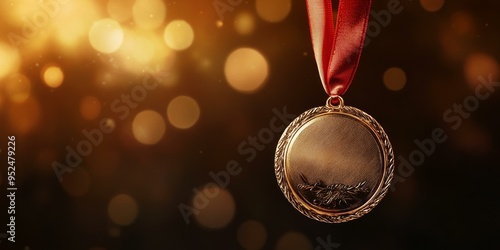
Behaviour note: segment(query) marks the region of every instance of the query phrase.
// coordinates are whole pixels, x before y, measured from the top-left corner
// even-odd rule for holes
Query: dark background
[[[52,161],[64,161],[66,144],[74,146],[82,137],[80,130],[96,128],[100,118],[114,115],[106,111],[110,101],[129,91],[143,76],[110,65],[83,40],[81,49],[90,52],[67,57],[57,43],[47,42],[38,53],[25,52],[27,47],[18,48],[22,61],[18,70],[32,81],[31,95],[37,98],[39,110],[36,126],[25,133],[18,133],[9,111],[15,108],[2,88],[3,101],[0,107],[0,158],[6,163],[6,135],[16,135],[17,155],[16,244],[1,239],[0,249],[243,249],[237,238],[238,227],[247,220],[259,221],[267,231],[263,249],[278,249],[281,237],[291,231],[301,233],[310,247],[300,248],[301,239],[288,240],[293,249],[319,249],[318,237],[340,243],[339,249],[498,249],[500,197],[498,185],[500,145],[499,119],[500,95],[495,91],[456,129],[442,115],[455,104],[462,104],[467,96],[474,95],[477,84],[474,75],[499,80],[500,36],[499,1],[445,1],[444,6],[436,12],[426,11],[418,1],[401,0],[403,11],[391,20],[363,51],[356,77],[345,97],[346,104],[362,109],[377,119],[389,136],[396,156],[406,158],[418,148],[414,141],[428,139],[435,128],[443,128],[448,138],[444,143],[436,144],[435,152],[426,157],[403,182],[394,183],[394,188],[372,212],[355,221],[339,224],[325,224],[308,219],[295,210],[283,196],[276,182],[273,162],[278,133],[250,163],[238,151],[238,145],[268,126],[275,108],[297,115],[310,108],[323,105],[326,97],[320,82],[310,42],[304,1],[294,1],[288,17],[279,23],[265,22],[257,16],[253,0],[245,2],[224,14],[224,26],[216,27],[217,15],[210,1],[167,1],[166,22],[180,18],[187,20],[193,27],[196,37],[190,48],[177,54],[175,71],[178,77],[177,85],[155,89],[126,120],[116,122],[116,131],[109,135],[78,168],[88,169],[93,164],[115,164],[117,169],[107,177],[90,175],[87,190],[78,196],[69,195],[64,183],[82,180],[70,177],[59,183],[51,167]],[[211,229],[198,223],[194,216],[187,226],[178,208],[181,203],[192,205],[193,190],[213,181],[208,173],[222,171],[231,159],[239,162],[243,171],[232,178],[226,188],[234,198],[235,208],[234,217],[223,228]],[[166,123],[166,135],[154,146],[141,145],[130,136],[130,127],[134,114],[146,109],[152,109],[164,114],[167,102],[180,94],[190,96],[198,102],[201,112],[199,121],[190,129],[179,130]],[[234,91],[224,79],[224,60],[230,52],[239,47],[251,47],[260,51],[269,62],[269,75],[264,86],[257,93],[247,94]],[[115,225],[108,215],[108,202],[118,194],[126,194],[134,198],[138,206],[137,217],[130,225]],[[63,85],[54,91],[44,85],[34,64],[55,61],[64,68],[65,79]],[[85,121],[78,114],[78,101],[87,94],[97,95],[104,104],[102,114],[94,121]],[[384,86],[383,75],[389,67],[400,67],[406,74],[406,85],[400,91],[391,91]],[[249,35],[241,35],[234,31],[232,24],[237,14],[244,11],[254,14],[256,29]],[[105,90],[97,83],[96,76],[104,68],[130,83]],[[6,215],[6,167],[1,170],[2,215]],[[196,67],[199,54],[211,58],[212,68],[203,72]],[[387,1],[374,1],[372,9],[376,11],[386,9]],[[20,29],[5,22],[1,30],[3,34]],[[396,174],[402,175],[401,161],[396,157]],[[105,0],[97,3],[105,10]],[[33,115],[29,110],[20,115]],[[9,223],[4,216],[1,224]],[[497,62],[488,63],[485,57]]]

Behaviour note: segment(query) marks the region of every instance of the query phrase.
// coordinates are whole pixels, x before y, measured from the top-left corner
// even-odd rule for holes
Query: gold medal
[[[308,217],[322,222],[335,223],[346,222],[360,217],[369,212],[378,204],[388,191],[393,176],[394,164],[394,156],[391,144],[383,129],[375,119],[357,108],[345,106],[342,97],[353,80],[363,48],[372,0],[340,0],[338,4],[337,25],[333,24],[332,5],[331,0],[306,0],[312,45],[322,84],[329,97],[325,106],[308,110],[295,119],[285,130],[277,145],[275,160],[275,172],[279,186],[287,199],[298,211]]]
[[[386,134],[378,122],[369,115],[354,107],[344,106],[342,97],[329,97],[326,106],[311,109],[305,112],[298,117],[287,127],[278,143],[275,158],[275,171],[279,186],[287,199],[297,210],[308,217],[322,222],[337,223],[349,221],[358,218],[372,210],[377,205],[387,192],[392,179],[394,167],[394,159],[392,147]],[[332,104],[333,98],[339,102],[336,106]]]

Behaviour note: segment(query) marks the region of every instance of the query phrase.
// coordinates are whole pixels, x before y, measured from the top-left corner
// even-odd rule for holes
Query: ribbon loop
[[[306,3],[308,11],[309,23],[313,48],[314,53],[322,83],[326,93],[330,96],[340,95],[344,94],[350,85],[354,77],[363,47],[370,11],[372,0],[339,0],[338,11],[335,30],[334,29],[333,12],[331,0],[307,0]]]

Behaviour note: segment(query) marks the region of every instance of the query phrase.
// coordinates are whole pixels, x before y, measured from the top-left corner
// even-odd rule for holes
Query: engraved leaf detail
[[[297,188],[305,193],[308,200],[317,206],[330,209],[340,209],[347,208],[362,201],[367,196],[370,191],[370,189],[366,187],[366,180],[352,186],[338,183],[337,184],[327,185],[321,180],[313,184],[310,183],[303,174],[299,174],[304,183],[305,184],[298,184]]]

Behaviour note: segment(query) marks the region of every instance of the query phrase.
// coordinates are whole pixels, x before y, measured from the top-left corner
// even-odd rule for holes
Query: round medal
[[[299,116],[287,127],[278,143],[275,158],[275,173],[280,187],[285,196],[294,207],[303,214],[319,221],[334,223],[346,222],[360,217],[370,211],[377,205],[387,192],[393,175],[394,165],[394,158],[391,144],[383,129],[376,120],[364,112],[353,107],[345,106],[341,97],[336,97],[338,101],[338,105],[331,105],[332,98],[328,99],[326,106],[310,109]]]

